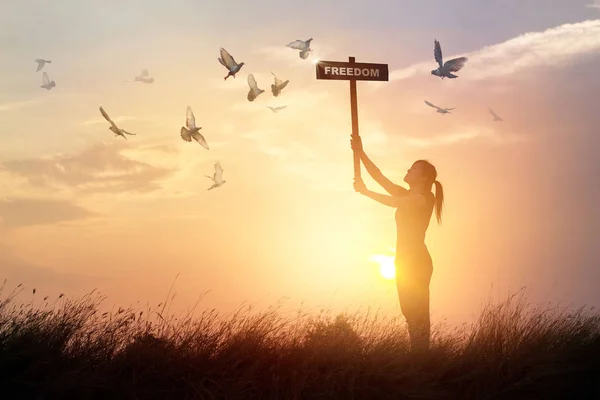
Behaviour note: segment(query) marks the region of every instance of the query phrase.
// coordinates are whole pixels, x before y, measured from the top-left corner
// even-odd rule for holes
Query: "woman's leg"
[[[402,312],[406,319],[411,343],[411,349],[416,350],[429,348],[430,334],[430,295],[429,286],[432,274],[432,266],[430,261],[430,257],[424,257],[417,263],[408,263],[397,265],[397,276],[396,280],[399,300]]]
[[[413,304],[414,309],[411,324],[409,324],[409,332],[411,339],[411,350],[417,350],[428,349],[430,340],[430,319],[429,296],[429,285],[422,283],[413,291],[412,295],[414,298]]]

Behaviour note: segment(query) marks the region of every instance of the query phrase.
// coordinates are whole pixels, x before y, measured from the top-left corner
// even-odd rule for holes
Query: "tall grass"
[[[591,309],[561,310],[557,307],[537,308],[528,304],[522,291],[502,303],[485,305],[477,322],[457,328],[433,327],[431,351],[421,354],[411,354],[403,318],[385,316],[377,312],[332,315],[325,311],[315,315],[300,311],[294,316],[283,317],[277,304],[265,312],[251,314],[251,308],[242,308],[225,319],[215,310],[206,310],[194,318],[192,312],[178,316],[165,315],[165,304],[143,310],[119,308],[109,313],[99,313],[99,306],[105,299],[93,292],[76,300],[60,297],[42,300],[35,309],[31,304],[15,304],[14,298],[22,286],[5,295],[3,285],[0,289],[0,380],[5,398],[68,399],[346,399],[600,399],[600,316]]]

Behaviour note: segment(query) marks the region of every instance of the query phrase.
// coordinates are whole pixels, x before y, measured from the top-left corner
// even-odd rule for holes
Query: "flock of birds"
[[[438,41],[434,39],[433,44],[433,56],[440,67],[431,71],[431,75],[438,76],[443,79],[445,78],[454,79],[459,77],[452,72],[459,72],[468,60],[468,57],[462,57],[454,58],[445,62],[442,56],[442,47]],[[446,114],[452,114],[449,112],[455,108],[445,108],[439,107],[425,99],[425,102],[428,106],[436,109],[436,111],[443,115]],[[502,119],[488,106],[488,110],[494,119],[494,121],[502,121]]]
[[[460,71],[468,60],[467,57],[460,57],[443,62],[441,46],[438,40],[434,40],[434,57],[439,67],[431,71],[432,75],[444,78],[454,79],[459,77],[453,73]],[[209,151],[209,146],[204,136],[200,133],[201,127],[197,126],[192,108],[187,105],[185,126],[181,127],[180,134],[181,138],[187,142],[195,141]],[[222,66],[226,68],[228,72],[224,79],[231,77],[235,78],[245,64],[244,62],[236,62],[229,52],[223,48],[219,48],[220,55],[217,59]],[[287,47],[298,50],[300,59],[307,59],[312,49],[310,48],[313,38],[304,41],[296,40],[288,44]],[[117,126],[101,105],[99,109],[101,114],[110,124],[109,130],[114,133],[115,137],[120,136],[127,140],[127,135],[136,135]],[[246,100],[252,102],[265,91],[259,88],[254,76],[251,72],[247,78],[249,89]],[[208,190],[221,186],[226,182],[223,178],[223,168],[218,160],[214,164],[214,176],[205,175],[214,182]],[[274,82],[271,86],[271,90],[274,97],[278,97],[288,84],[289,80],[282,81],[273,72]],[[145,68],[139,76],[135,77],[133,81],[124,82],[139,82],[147,84],[152,84],[154,80]],[[48,74],[44,71],[42,75],[42,88],[50,90],[56,86],[55,81],[50,81]],[[436,109],[438,113],[448,114],[455,108],[441,108],[426,100],[427,105]],[[50,60],[36,59],[37,67],[36,72],[42,70],[46,64],[52,63]],[[276,113],[288,106],[268,107],[272,112]],[[503,121],[492,109],[488,107],[495,121]]]
[[[191,107],[187,105],[185,126],[181,127],[180,134],[181,138],[187,142],[195,141],[209,151],[209,147],[207,141],[200,132],[202,128],[196,125],[195,117]],[[220,48],[220,56],[218,60],[229,72],[224,78],[226,81],[230,76],[234,78],[244,65],[244,62],[236,62],[229,52],[223,48]],[[291,42],[286,46],[299,51],[299,58],[306,59],[311,51],[310,44],[313,38],[304,41],[298,40]],[[120,136],[127,140],[127,135],[136,135],[136,133],[129,132],[117,126],[104,109],[100,105],[99,110],[101,114],[110,124],[109,130],[115,134],[115,137]],[[223,178],[223,169],[219,161],[214,162],[214,176],[204,175],[214,182],[207,190],[210,190],[221,186],[227,182]],[[266,91],[259,88],[255,78],[253,74],[249,74],[247,79],[250,89],[247,95],[247,100],[252,102],[261,94]],[[288,84],[289,80],[283,81],[271,72],[274,77],[274,84],[271,85],[271,90],[274,97],[278,97],[282,91]],[[155,80],[150,75],[147,69],[144,69],[139,76],[136,76],[133,81],[124,81],[127,82],[139,82],[147,84],[152,84]],[[48,74],[44,71],[42,75],[42,88],[50,90],[56,86],[55,81],[50,81]],[[45,64],[51,63],[53,61],[42,59],[36,59],[37,66],[36,73],[44,68]],[[267,106],[271,111],[276,113],[288,107],[284,105],[275,107]]]
[[[458,78],[458,76],[452,73],[460,71],[468,60],[468,57],[460,57],[443,62],[442,52],[440,43],[434,38],[434,58],[439,66],[437,69],[431,71],[431,74],[439,77],[442,79],[446,78],[453,79]],[[425,104],[437,110],[435,111],[443,115],[448,114],[455,108],[441,108],[426,100],[425,99]],[[504,121],[488,106],[489,113],[494,117],[493,121]]]
[[[41,87],[45,89],[50,90],[56,86],[54,81],[50,81],[48,74],[45,72],[43,72],[42,77],[42,83]],[[35,61],[38,65],[36,71],[37,72],[38,72],[44,67],[46,63],[51,63],[51,61],[42,59],[36,59]]]

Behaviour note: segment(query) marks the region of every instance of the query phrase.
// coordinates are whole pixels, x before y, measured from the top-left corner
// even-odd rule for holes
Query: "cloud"
[[[46,199],[16,198],[18,199],[6,199],[0,202],[0,226],[6,229],[12,229],[25,226],[53,224],[81,220],[97,215],[69,201]]]
[[[282,61],[286,61],[291,64],[295,65],[306,60],[301,60],[298,54],[298,51],[290,48],[284,44],[279,46],[274,45],[261,47],[254,50],[253,53],[259,55],[264,56],[273,60]]]
[[[529,32],[495,45],[488,46],[469,54],[452,54],[444,53],[444,60],[466,55],[470,60],[459,74],[460,81],[474,81],[511,74],[519,70],[550,66],[560,66],[565,65],[574,60],[579,56],[592,53],[600,49],[600,20],[590,20],[579,23],[566,24],[539,32]],[[428,74],[436,66],[433,57],[433,45],[430,61],[419,63],[390,72],[390,81],[396,81],[406,79],[419,74]],[[445,48],[442,42],[442,50],[449,49],[450,45]]]
[[[329,112],[329,117],[320,124],[319,130],[327,132],[325,135],[306,127],[311,126],[310,121],[322,119],[315,117],[315,112],[322,113],[332,97],[331,93],[317,87],[316,92],[305,88],[297,89],[292,86],[288,92],[276,99],[269,93],[265,93],[253,102],[248,102],[245,98],[231,104],[232,110],[248,113],[243,129],[237,129],[237,138],[250,142],[250,146],[244,145],[244,149],[249,148],[267,155],[276,159],[282,159],[290,157],[301,157],[301,159],[311,159],[316,157],[315,148],[319,148],[319,141],[326,137],[329,129],[335,129],[338,110]],[[275,106],[286,105],[287,107],[276,114],[268,109],[267,105]],[[290,85],[296,85],[294,81]],[[345,110],[341,113],[346,114]]]
[[[118,123],[124,121],[132,120],[136,120],[138,118],[131,116],[120,116],[114,117],[110,116],[113,121],[113,122]],[[98,118],[98,119],[87,120],[82,123],[85,125],[91,125],[103,123],[105,124],[109,124],[109,123],[106,119],[102,118]]]
[[[18,109],[33,105],[38,103],[39,100],[28,100],[24,101],[19,101],[0,104],[0,112],[8,112],[18,110]]]
[[[592,4],[586,4],[585,7],[588,8],[600,9],[600,1],[596,1]]]
[[[173,144],[169,143],[165,143],[161,144],[155,144],[143,146],[138,147],[142,150],[153,151],[171,154],[175,154],[179,152],[178,151],[177,149]]]
[[[528,138],[517,135],[498,135],[495,130],[489,127],[483,126],[463,126],[456,132],[452,132],[441,135],[437,135],[425,138],[405,137],[401,139],[408,145],[419,148],[439,146],[446,146],[470,141],[474,139],[483,138],[490,140],[494,140],[497,144],[502,143],[520,141],[526,141]]]
[[[253,130],[248,130],[239,135],[240,139],[245,139],[252,142],[251,148],[257,149],[255,151],[261,152],[270,156],[278,158],[284,158],[289,155],[289,150],[287,146],[279,146],[277,138],[278,136],[282,136],[282,132],[274,128],[260,128]]]
[[[125,144],[109,144],[103,143],[86,149],[74,155],[59,155],[52,157],[24,159],[7,161],[0,163],[0,170],[24,178],[32,185],[45,188],[63,189],[68,188],[90,193],[111,193],[131,191],[136,192],[147,192],[156,190],[160,188],[160,181],[167,178],[173,174],[173,169],[164,166],[158,167],[148,163],[134,160],[122,154],[129,145]]]
[[[206,78],[206,84],[211,88],[215,90],[226,91],[237,91],[241,93],[247,93],[249,89],[247,78],[250,73],[243,68],[237,73],[235,78],[230,77],[226,81],[221,78]],[[223,71],[223,76],[227,75],[227,71],[225,68]],[[254,75],[258,82],[258,77],[256,73]],[[260,83],[259,87],[263,85]]]

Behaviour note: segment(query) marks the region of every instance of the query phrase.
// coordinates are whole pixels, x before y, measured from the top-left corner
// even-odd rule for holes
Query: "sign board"
[[[356,82],[359,80],[366,81],[388,81],[389,73],[387,64],[360,63],[355,63],[355,57],[349,57],[349,62],[323,61],[316,62],[316,75],[317,79],[326,80],[346,80],[350,81],[350,96],[352,131],[352,137],[359,137]],[[361,179],[360,158],[358,153],[354,152],[353,156],[354,166],[354,175],[355,181]]]
[[[358,63],[350,62],[320,61],[316,63],[316,75],[317,79],[334,80],[352,80],[375,81],[388,81],[389,76],[388,65],[386,64]]]

